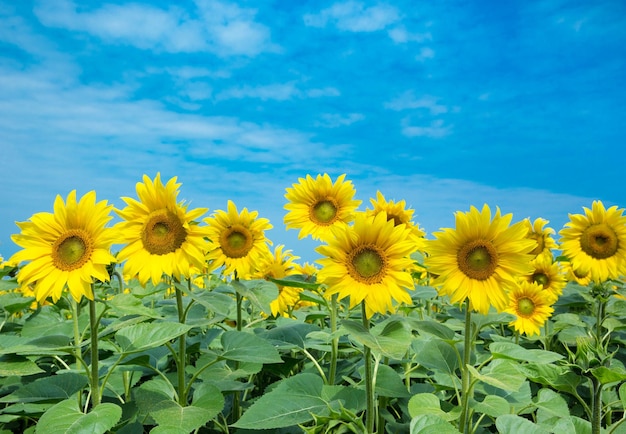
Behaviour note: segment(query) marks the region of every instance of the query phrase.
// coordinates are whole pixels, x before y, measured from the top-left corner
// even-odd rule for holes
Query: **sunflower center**
[[[171,253],[180,248],[186,239],[187,233],[179,217],[174,213],[168,210],[163,209],[152,212],[148,217],[142,231],[142,240],[144,247],[150,254],[157,255],[163,255]]]
[[[349,260],[349,273],[356,281],[369,284],[379,283],[386,274],[386,256],[375,246],[368,245],[359,247],[353,251]]]
[[[518,300],[517,307],[517,311],[520,316],[522,316],[527,317],[532,315],[535,309],[535,305],[533,301],[529,298],[520,298],[522,299]]]
[[[53,264],[59,269],[66,271],[70,271],[79,268],[83,265],[90,259],[93,249],[92,240],[85,231],[78,229],[72,229],[67,232],[57,239],[52,248],[52,256]]]
[[[582,234],[580,240],[581,249],[590,256],[596,259],[605,259],[613,256],[618,251],[618,237],[614,230],[608,225],[604,223],[600,223],[589,226]]]
[[[238,224],[230,227],[220,234],[220,244],[223,254],[230,258],[238,258],[245,257],[253,247],[254,238],[248,229],[242,225]]]
[[[338,208],[336,202],[330,199],[325,199],[318,202],[311,208],[310,213],[311,219],[318,224],[323,225],[329,225],[333,223],[336,219]]]
[[[387,221],[389,221],[393,220],[394,222],[394,226],[398,226],[404,223],[401,218],[401,217],[396,215],[390,214],[388,214],[387,219]]]
[[[532,275],[532,282],[540,284],[545,288],[549,285],[550,281],[549,277],[546,274],[542,273],[536,273]]]
[[[487,240],[479,239],[468,243],[462,246],[457,253],[457,261],[459,268],[464,274],[473,279],[480,280],[485,280],[492,276],[498,264],[498,255],[496,250],[492,243]]]

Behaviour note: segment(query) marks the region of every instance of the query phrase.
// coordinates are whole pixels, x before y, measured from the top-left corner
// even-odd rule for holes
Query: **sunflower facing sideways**
[[[402,200],[398,202],[391,200],[386,200],[383,194],[377,190],[376,199],[372,198],[370,200],[373,208],[364,210],[367,215],[375,215],[382,211],[386,212],[388,220],[393,220],[395,226],[404,224],[411,230],[411,234],[420,245],[425,235],[425,233],[417,224],[412,221],[414,210],[406,208],[406,201]]]
[[[432,282],[433,286],[438,287],[441,294],[449,295],[452,303],[463,302],[469,298],[470,308],[484,314],[488,312],[491,305],[501,312],[506,306],[508,301],[507,294],[508,289],[516,284],[519,276],[531,274],[533,269],[529,261],[534,257],[528,253],[536,247],[536,241],[526,238],[528,230],[521,222],[511,225],[512,213],[502,216],[498,207],[492,220],[491,209],[485,203],[481,212],[472,205],[469,212],[457,212],[455,215],[456,229],[446,228],[434,233],[436,239],[427,241],[426,251],[430,254],[425,259],[425,263],[430,273],[436,276]]]
[[[618,279],[626,273],[626,216],[622,215],[624,210],[614,206],[606,209],[601,201],[593,201],[591,209],[583,207],[585,214],[569,214],[570,220],[559,233],[562,252],[570,261],[573,269],[578,275],[587,276],[597,283],[612,279]]]
[[[415,245],[410,236],[411,232],[405,225],[395,226],[393,221],[388,220],[385,211],[373,216],[368,216],[362,212],[356,214],[353,225],[338,226],[332,230],[333,237],[327,240],[327,244],[317,247],[316,251],[325,257],[316,261],[322,266],[317,276],[318,282],[328,285],[324,296],[329,297],[334,294],[338,294],[338,300],[349,296],[351,309],[363,301],[365,305],[366,315],[369,319],[374,313],[395,312],[395,307],[392,300],[402,303],[411,304],[412,300],[407,290],[414,287],[412,276],[407,270],[413,265],[409,256],[415,249]]]
[[[345,174],[341,175],[333,182],[328,174],[318,175],[315,179],[309,175],[305,178],[299,178],[299,184],[293,184],[292,188],[287,188],[285,197],[289,202],[284,206],[288,212],[283,219],[287,229],[300,229],[298,236],[301,239],[310,235],[314,240],[324,240],[331,235],[331,228],[351,222],[354,217],[354,213],[362,201],[353,199],[356,192],[351,181],[345,181]]]
[[[54,213],[43,212],[35,214],[28,221],[16,223],[22,232],[12,236],[12,240],[23,249],[11,256],[10,262],[31,261],[18,270],[17,281],[21,286],[31,288],[37,301],[42,304],[49,296],[53,302],[58,302],[66,286],[77,303],[84,296],[93,301],[92,284],[94,280],[109,281],[109,276],[106,267],[116,260],[109,250],[115,239],[115,231],[104,226],[111,220],[110,212],[114,208],[105,201],[96,202],[96,191],[87,192],[77,203],[75,190],[70,192],[65,203],[61,196],[57,196],[54,203]]]
[[[272,243],[265,237],[265,231],[273,228],[268,219],[258,217],[258,211],[249,212],[246,207],[239,213],[233,201],[229,200],[227,206],[227,211],[219,210],[210,217],[203,219],[208,226],[208,237],[211,241],[211,247],[206,258],[212,271],[223,266],[222,274],[226,276],[233,275],[236,271],[237,277],[246,279],[256,271],[261,259],[271,255],[269,247]]]
[[[535,334],[539,335],[541,328],[552,314],[554,310],[551,306],[554,300],[549,292],[544,290],[540,284],[524,281],[519,286],[512,289],[509,294],[509,303],[505,311],[516,316],[516,319],[510,322],[508,325],[514,327],[517,332],[531,336]]]
[[[116,224],[115,228],[120,232],[122,243],[126,244],[118,254],[118,262],[124,261],[124,275],[131,277],[137,277],[140,283],[144,286],[150,279],[154,285],[161,281],[163,274],[178,279],[182,277],[190,278],[194,268],[201,270],[205,267],[204,256],[208,244],[204,238],[207,234],[207,228],[199,226],[194,221],[206,212],[207,208],[199,208],[188,210],[186,204],[177,202],[180,184],[176,183],[177,177],[171,178],[164,186],[158,172],[153,182],[147,175],[143,175],[143,183],[136,183],[136,189],[139,200],[126,197],[121,198],[127,205],[124,209],[115,211],[124,220]]]
[[[542,218],[538,218],[531,222],[530,218],[523,220],[528,229],[527,237],[536,241],[537,245],[531,253],[536,256],[543,254],[545,254],[552,257],[552,250],[558,247],[555,241],[552,237],[555,233],[554,229],[545,226],[550,222],[547,220]]]

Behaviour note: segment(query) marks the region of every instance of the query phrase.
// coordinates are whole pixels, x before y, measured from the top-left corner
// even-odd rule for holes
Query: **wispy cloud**
[[[427,126],[416,126],[410,124],[410,119],[407,117],[402,120],[402,134],[408,137],[418,137],[441,138],[449,135],[452,131],[452,127],[444,125],[444,121],[440,119],[434,120]]]
[[[397,43],[418,42],[422,42],[431,40],[432,36],[430,32],[426,32],[422,33],[418,32],[410,32],[402,25],[393,28],[388,31],[389,36],[393,41]]]
[[[259,99],[265,101],[270,100],[283,101],[290,100],[294,98],[306,98],[335,97],[341,95],[338,89],[331,87],[304,89],[300,89],[295,81],[287,83],[278,83],[266,85],[250,86],[248,85],[228,88],[218,93],[215,98],[218,101],[232,99],[241,99],[248,98]]]
[[[379,4],[369,7],[360,2],[354,1],[349,1],[345,2],[338,2],[318,13],[304,15],[304,21],[305,25],[315,27],[324,27],[329,24],[336,26],[338,29],[355,32],[371,32],[381,30],[398,21],[400,17],[396,8],[386,4]]]
[[[320,116],[320,120],[315,123],[316,126],[328,128],[335,128],[343,126],[347,126],[362,120],[366,117],[360,113],[338,114],[340,113],[325,113]]]
[[[89,33],[108,42],[114,42],[126,44],[142,49],[152,49],[170,52],[186,52],[209,51],[225,56],[234,55],[254,56],[264,51],[277,49],[270,41],[270,32],[267,27],[255,21],[255,11],[248,9],[243,9],[236,5],[214,0],[196,0],[199,18],[190,18],[186,11],[176,6],[163,9],[146,4],[134,3],[122,4],[105,4],[98,9],[87,11],[78,11],[74,3],[69,0],[59,0],[51,2],[41,0],[35,8],[35,13],[44,25]]]
[[[408,91],[384,104],[385,108],[397,111],[400,111],[410,109],[427,109],[432,115],[437,115],[448,112],[448,107],[438,102],[440,99],[430,95],[424,95],[420,97],[416,97],[413,91]]]

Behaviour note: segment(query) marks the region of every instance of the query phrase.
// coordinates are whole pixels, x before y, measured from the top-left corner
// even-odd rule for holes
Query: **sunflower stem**
[[[100,403],[99,376],[98,336],[98,323],[99,323],[96,311],[96,304],[95,300],[89,300],[90,333],[91,343],[91,374],[90,379],[92,407],[97,407]],[[93,293],[93,285],[92,287],[92,295]]]
[[[471,358],[472,340],[471,311],[469,303],[469,298],[467,298],[465,304],[465,321],[464,340],[463,365],[461,370],[462,378],[461,403],[461,414],[459,424],[459,431],[465,434],[467,434],[471,425],[469,414],[470,388],[470,372],[468,368]]]
[[[178,398],[179,404],[184,408],[187,404],[186,388],[185,379],[186,353],[186,332],[179,337],[178,360],[177,366],[178,386]],[[175,288],[175,292],[178,315],[179,323],[184,325],[185,321],[185,313],[182,292],[176,285]]]
[[[370,434],[374,433],[375,411],[375,401],[373,384],[372,356],[370,347],[364,344],[364,352],[363,354],[365,371],[366,407],[366,433]],[[367,317],[365,305],[365,301],[361,301],[362,315],[363,326],[367,331],[370,327],[369,320]]]
[[[339,337],[335,336],[337,329],[338,304],[337,299],[337,294],[333,294],[331,299],[330,314],[330,328],[332,338],[331,349],[331,356],[328,380],[328,384],[333,385],[335,384],[336,370],[337,366],[338,350]]]
[[[237,331],[241,331],[243,327],[242,322],[242,310],[243,298],[239,292],[235,287],[236,295],[236,327]],[[231,417],[233,423],[238,421],[241,415],[240,399],[241,399],[240,395],[238,391],[234,391],[233,394],[232,413]],[[235,370],[239,369],[239,362],[235,360]],[[235,280],[239,280],[235,272]]]

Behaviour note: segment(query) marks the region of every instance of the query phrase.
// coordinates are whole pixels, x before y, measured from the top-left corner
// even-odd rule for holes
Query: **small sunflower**
[[[440,293],[450,295],[452,303],[462,302],[469,298],[471,308],[482,313],[487,313],[492,304],[499,312],[507,306],[507,290],[516,284],[518,276],[531,274],[533,269],[530,263],[532,257],[529,253],[536,245],[535,241],[526,238],[527,230],[521,221],[510,226],[512,214],[502,216],[498,207],[492,221],[490,208],[485,204],[481,212],[473,206],[468,213],[459,212],[455,214],[456,229],[446,228],[434,233],[436,239],[427,241],[427,250],[429,255],[425,259],[425,264],[431,274],[436,276],[431,284],[439,288]]]
[[[531,275],[526,276],[522,279],[542,285],[543,289],[549,292],[555,301],[558,299],[567,283],[567,279],[559,263],[553,261],[551,253],[549,256],[546,252],[543,252],[530,262],[534,269]]]
[[[410,236],[411,232],[405,225],[394,226],[394,222],[388,220],[385,211],[374,216],[368,216],[364,213],[357,213],[353,225],[339,226],[333,230],[333,237],[328,239],[327,244],[318,247],[316,251],[325,257],[317,261],[321,266],[318,276],[318,281],[327,285],[325,296],[329,297],[334,294],[338,294],[338,300],[349,296],[351,308],[364,301],[367,318],[377,312],[383,314],[396,311],[392,301],[411,304],[412,300],[407,290],[414,287],[411,274],[407,271],[413,264],[409,256],[415,249],[415,245]]]
[[[231,275],[236,272],[238,277],[246,279],[257,270],[257,266],[264,257],[272,255],[268,245],[273,243],[265,237],[265,231],[273,228],[268,219],[258,217],[258,211],[249,212],[246,207],[239,213],[235,204],[229,199],[227,206],[227,211],[219,210],[210,217],[203,220],[209,227],[208,236],[212,243],[212,247],[206,256],[212,269],[224,267],[222,274]]]
[[[572,266],[571,262],[567,261],[562,262],[564,267],[566,279],[569,282],[575,282],[582,286],[587,286],[591,284],[590,272],[584,273],[580,270],[574,270]]]
[[[128,205],[122,210],[115,211],[124,220],[115,225],[121,235],[122,243],[126,244],[118,254],[118,262],[126,261],[124,265],[124,274],[128,277],[137,277],[142,286],[149,280],[156,285],[164,274],[178,279],[182,277],[191,278],[192,269],[204,269],[204,259],[207,243],[204,238],[207,234],[207,228],[200,226],[194,221],[207,212],[206,208],[189,209],[184,202],[176,203],[180,185],[176,183],[177,177],[172,178],[163,186],[158,172],[153,182],[147,175],[143,175],[143,183],[137,183],[136,189],[139,200],[126,197],[121,198]]]
[[[351,181],[345,181],[345,174],[340,175],[333,184],[329,174],[319,175],[314,179],[309,175],[305,178],[299,178],[299,184],[293,184],[291,188],[286,189],[285,197],[289,202],[284,206],[288,212],[283,219],[287,229],[300,229],[298,237],[301,239],[309,235],[316,240],[324,240],[331,235],[331,228],[351,222],[354,217],[354,213],[362,201],[353,199],[356,192]]]
[[[551,306],[554,300],[549,292],[545,291],[540,284],[524,281],[519,286],[512,289],[509,294],[509,300],[508,307],[503,311],[515,315],[517,318],[509,323],[518,332],[531,336],[535,334],[539,335],[541,328],[552,314],[554,310]]]
[[[557,248],[556,242],[552,237],[555,233],[554,229],[545,226],[550,222],[548,220],[541,218],[535,219],[533,223],[528,217],[524,222],[528,230],[527,238],[535,240],[538,243],[534,250],[529,253],[536,256],[542,254],[546,254],[552,257],[552,250]]]
[[[267,278],[281,279],[287,276],[297,274],[296,264],[293,262],[300,258],[293,255],[291,250],[284,250],[284,245],[277,245],[272,256],[266,256],[259,261],[258,267],[258,271],[252,274],[251,278],[258,278],[269,279]],[[271,312],[275,316],[286,313],[298,303],[300,296],[301,288],[278,285],[279,293],[278,297],[270,303]]]
[[[375,215],[382,211],[386,213],[388,220],[393,220],[395,226],[403,224],[407,226],[411,231],[411,235],[418,243],[421,248],[425,234],[425,233],[417,224],[412,221],[414,210],[412,209],[407,209],[405,199],[398,202],[391,200],[387,201],[384,196],[380,191],[377,190],[376,199],[370,198],[373,209],[366,209],[365,212],[368,215]]]
[[[19,269],[17,276],[18,283],[24,288],[32,288],[34,295],[39,303],[43,303],[49,296],[53,302],[58,301],[66,287],[77,302],[84,296],[93,301],[92,284],[94,280],[109,281],[109,274],[106,267],[115,261],[115,257],[109,251],[115,239],[115,231],[104,226],[112,219],[110,212],[114,208],[105,201],[96,202],[96,194],[94,190],[86,194],[77,202],[75,190],[70,192],[65,203],[61,196],[57,196],[54,203],[54,213],[43,212],[35,214],[28,221],[16,223],[22,232],[12,236],[12,240],[23,249],[12,256],[9,262],[18,264],[23,261],[31,261]]]
[[[622,275],[626,274],[626,216],[622,215],[624,210],[614,206],[606,209],[601,201],[594,201],[591,209],[584,207],[585,215],[579,214],[569,214],[570,222],[566,223],[564,228],[559,232],[562,251],[564,256],[568,257],[574,270],[582,275],[588,275],[594,282],[601,282],[610,279],[617,279]]]

